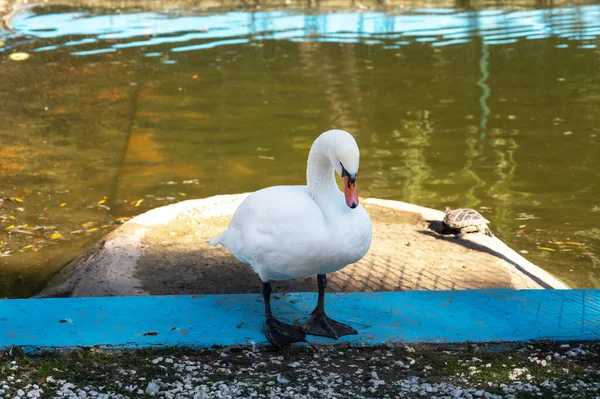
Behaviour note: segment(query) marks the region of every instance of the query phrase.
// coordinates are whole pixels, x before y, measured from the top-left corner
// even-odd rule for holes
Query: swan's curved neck
[[[314,143],[309,153],[307,168],[307,186],[309,195],[320,205],[324,205],[322,202],[340,192],[335,180],[334,170],[331,164],[328,153],[329,149],[329,145],[327,137],[319,137]]]

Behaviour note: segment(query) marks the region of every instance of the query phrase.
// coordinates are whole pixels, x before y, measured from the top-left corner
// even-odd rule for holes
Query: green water
[[[320,14],[295,12],[206,14],[198,12],[156,14],[94,9],[34,8],[14,18],[12,28],[23,35],[3,32],[0,71],[0,197],[11,198],[0,203],[0,292],[0,298],[32,295],[66,262],[129,217],[155,207],[187,199],[249,191],[276,184],[303,184],[307,152],[316,135],[331,128],[345,129],[355,136],[361,149],[361,165],[358,181],[359,195],[405,201],[440,209],[446,206],[478,208],[490,220],[494,233],[523,255],[575,287],[600,287],[600,115],[600,5],[592,5],[561,9],[489,10],[476,11],[456,9]],[[15,61],[9,55],[20,52],[31,55],[27,60]]]

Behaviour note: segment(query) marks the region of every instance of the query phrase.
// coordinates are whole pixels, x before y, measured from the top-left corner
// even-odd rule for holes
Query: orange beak
[[[350,182],[348,175],[343,177],[345,199],[347,206],[353,209],[357,207],[359,203],[359,201],[356,190],[356,182]]]

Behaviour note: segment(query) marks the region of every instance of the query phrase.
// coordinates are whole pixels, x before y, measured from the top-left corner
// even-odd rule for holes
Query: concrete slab
[[[404,342],[439,343],[550,340],[595,340],[600,338],[600,290],[464,290],[460,291],[427,291],[331,294],[326,297],[326,309],[331,317],[355,327],[360,334],[344,337],[338,341],[359,345],[391,344]],[[220,345],[267,344],[261,330],[263,322],[263,301],[259,294],[219,295],[33,299],[0,301],[0,349],[16,346],[29,350],[99,346],[104,347],[140,347],[181,346],[205,348]],[[275,315],[288,322],[297,323],[304,322],[317,302],[314,293],[295,293],[275,296],[273,303]],[[337,342],[326,338],[309,336],[310,343]]]
[[[67,266],[38,297],[128,296],[137,295],[216,294],[259,292],[260,280],[248,266],[240,263],[224,247],[214,248],[205,243],[206,239],[218,235],[227,225],[234,211],[247,194],[238,194],[187,201],[155,209],[134,218],[106,236],[102,241]],[[565,284],[522,257],[498,239],[479,234],[470,234],[459,240],[436,233],[444,216],[443,212],[397,201],[364,199],[363,203],[373,221],[373,241],[369,253],[360,261],[329,276],[329,291],[350,292],[503,288],[529,289],[534,288],[568,288]],[[316,290],[316,283],[312,277],[274,283],[275,292],[303,292]]]

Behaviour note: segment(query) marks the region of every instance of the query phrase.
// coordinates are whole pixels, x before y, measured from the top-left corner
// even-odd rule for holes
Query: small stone
[[[153,380],[150,382],[149,382],[145,390],[146,394],[150,394],[154,393],[155,394],[159,392],[160,390],[160,388],[157,383]]]
[[[542,367],[546,367],[547,363],[547,362],[545,359],[541,361],[541,365]]]

